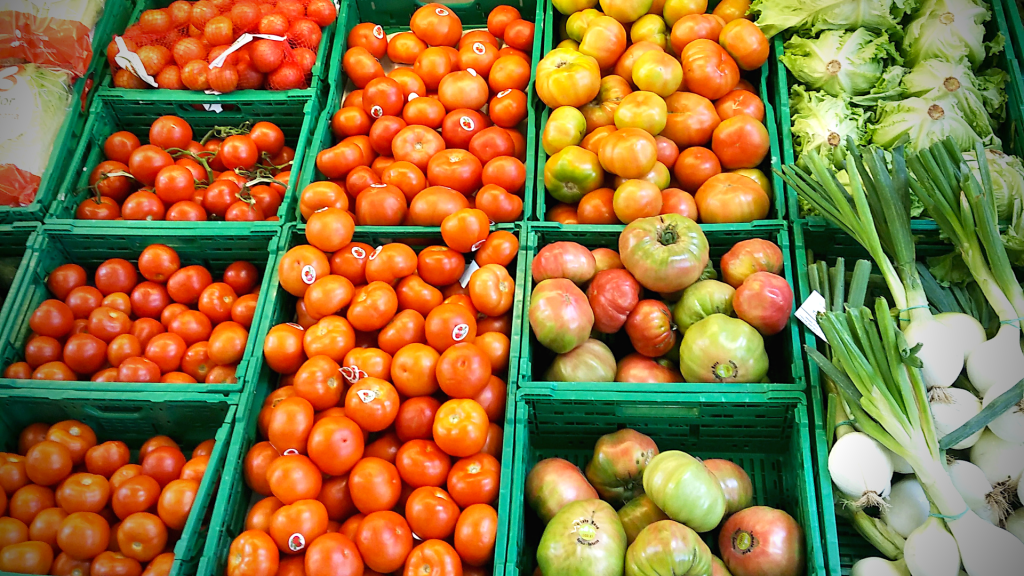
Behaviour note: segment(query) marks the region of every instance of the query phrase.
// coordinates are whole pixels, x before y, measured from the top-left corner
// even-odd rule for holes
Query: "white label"
[[[468,68],[465,70],[473,76],[478,76],[477,72],[472,68]]]
[[[239,49],[246,44],[257,38],[259,38],[276,41],[284,41],[288,38],[281,36],[262,34],[255,34],[243,33],[236,41],[231,44],[227,50],[226,50],[213,61],[209,65],[209,69],[219,68],[222,67],[227,57],[231,54]]]
[[[285,324],[293,328],[304,331],[304,328],[300,325],[296,323],[290,322]]]
[[[415,99],[420,97],[417,93],[413,92],[411,92],[408,97],[408,101],[410,102]]]
[[[372,33],[376,38],[380,39],[384,39],[385,35],[382,26],[378,25],[376,25],[373,29]]]
[[[435,10],[435,13],[439,16],[448,16],[449,12],[445,9],[440,7]]]
[[[369,260],[374,260],[381,251],[383,247],[384,246],[379,246],[375,248],[375,249],[369,256]]]
[[[462,128],[469,131],[473,131],[475,128],[475,124],[473,120],[467,116],[462,116],[459,121]]]
[[[502,98],[511,93],[511,89],[505,89],[497,94],[495,98]]]
[[[286,450],[281,454],[284,455],[297,455],[299,454],[297,450],[298,449],[291,448]]]
[[[480,268],[476,261],[471,261],[465,268],[464,272],[459,281],[460,285],[464,288],[468,285],[472,275],[476,270]]]
[[[363,403],[369,403],[376,399],[377,395],[375,391],[365,389],[363,390],[358,390],[357,395]]]
[[[316,272],[315,268],[311,265],[305,265],[301,271],[301,279],[305,284],[310,285],[315,282],[316,278]]]
[[[365,250],[358,246],[353,246],[351,250],[351,254],[358,259],[362,259],[366,257],[366,253]]]
[[[483,43],[479,42],[475,42],[472,47],[472,51],[479,55],[484,55],[486,52],[486,48]]]
[[[827,343],[827,339],[820,327],[817,321],[818,314],[826,312],[826,302],[822,295],[816,291],[812,292],[800,307],[795,311],[795,316],[817,336]]]
[[[224,110],[221,104],[203,104],[204,109],[207,111],[211,111],[216,113],[220,113]]]
[[[145,82],[153,87],[157,87],[158,85],[155,79],[147,73],[141,60],[137,54],[127,49],[122,37],[114,36],[115,42],[118,48],[118,52],[115,56],[115,61],[120,67],[128,70]]]
[[[457,342],[461,342],[463,340],[468,336],[469,332],[469,326],[465,323],[456,325],[452,332],[452,339]]]
[[[383,116],[383,111],[382,107],[378,105],[374,105],[371,109],[370,115],[374,118],[378,119]]]
[[[304,536],[300,533],[294,533],[289,537],[288,542],[288,546],[291,551],[296,552],[303,550],[305,547],[305,540]]]
[[[369,187],[374,188],[384,188],[388,185],[384,183],[373,183],[369,185]]]

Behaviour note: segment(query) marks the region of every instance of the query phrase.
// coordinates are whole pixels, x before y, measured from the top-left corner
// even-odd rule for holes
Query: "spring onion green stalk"
[[[902,559],[905,539],[882,520],[869,515],[861,509],[849,506],[847,502],[842,502],[837,493],[835,507],[837,516],[846,519],[863,538],[871,544],[881,553],[891,560]]]
[[[847,170],[850,174],[852,194],[847,194],[826,162],[815,153],[806,154],[806,161],[814,177],[795,165],[783,167],[783,178],[824,216],[848,233],[869,252],[881,271],[903,320],[905,336],[912,347],[920,345],[918,356],[923,364],[924,379],[928,387],[950,387],[963,368],[965,355],[964,344],[957,334],[933,318],[917,267],[914,240],[910,230],[909,175],[906,168],[902,146],[892,152],[893,174],[889,172],[883,151],[872,147],[862,155],[854,140],[848,140]]]
[[[981,144],[976,142],[975,155],[980,181],[976,178],[953,143],[945,141],[922,151],[909,159],[908,164],[916,177],[910,184],[940,228],[958,251],[989,303],[1000,319],[1001,326],[996,336],[975,348],[965,362],[970,381],[980,393],[985,394],[991,388],[1006,390],[1024,377],[1024,355],[1020,348],[1020,324],[1024,315],[1024,291],[1014,275],[1008,255],[999,234],[991,174]]]
[[[867,308],[849,309],[845,314],[829,313],[819,315],[819,322],[834,352],[835,360],[830,361],[809,346],[806,352],[836,383],[861,430],[909,462],[926,494],[955,537],[963,564],[971,576],[1009,576],[1019,574],[1019,567],[1024,564],[1024,544],[1007,532],[988,523],[971,510],[956,487],[944,466],[944,455],[940,452],[918,359],[895,324],[885,298],[877,298],[873,315]],[[904,557],[910,557],[909,540]],[[917,574],[907,558],[912,573]]]

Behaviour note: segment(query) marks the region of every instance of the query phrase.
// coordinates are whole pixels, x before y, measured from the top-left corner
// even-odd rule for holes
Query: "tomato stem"
[[[246,121],[236,127],[232,126],[217,126],[211,129],[199,142],[201,145],[205,145],[208,140],[214,136],[221,139],[234,135],[243,135],[249,133],[252,125],[251,121]]]
[[[674,244],[678,241],[678,233],[674,224],[669,224],[659,229],[658,236],[658,242],[667,247]]]

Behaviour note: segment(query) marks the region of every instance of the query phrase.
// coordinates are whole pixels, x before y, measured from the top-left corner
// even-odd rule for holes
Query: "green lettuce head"
[[[1002,118],[1007,96],[1004,90],[1008,77],[1004,71],[995,70],[996,74],[987,74],[979,78],[974,75],[965,61],[958,63],[937,59],[928,59],[917,64],[903,78],[903,86],[908,96],[915,96],[940,103],[955,101],[965,120],[969,123],[976,134],[990,145],[998,147],[1001,143],[994,133],[994,129],[999,123],[992,117]]]
[[[982,140],[966,120],[955,100],[936,101],[917,97],[893,102],[885,102],[879,105],[872,134],[872,143],[885,148],[892,148],[905,136],[910,137],[906,148],[910,152],[915,153],[947,138],[952,138],[962,152],[972,149],[976,141]]]
[[[780,59],[797,79],[815,90],[823,90],[833,96],[859,96],[870,92],[882,77],[889,57],[898,64],[903,62],[885,32],[878,34],[861,28],[850,32],[831,30],[823,32],[818,38],[804,38],[794,36],[784,44],[785,53]]]
[[[992,182],[996,212],[1000,221],[1009,221],[1013,216],[1015,202],[1024,203],[1024,163],[1018,158],[993,149],[986,149],[985,155]],[[965,160],[980,183],[981,175],[975,151],[971,150],[963,154]]]
[[[813,35],[822,30],[854,30],[860,28],[866,28],[877,31],[900,32],[899,22],[905,14],[911,12],[917,4],[918,0],[754,0],[750,7],[750,13],[758,15],[757,24],[768,38],[788,29],[810,30]]]
[[[807,92],[801,85],[796,85],[791,89],[792,130],[798,158],[811,151],[816,150],[825,157],[841,160],[842,156],[839,152],[844,148],[849,136],[859,143],[864,143],[867,138],[866,126],[867,118],[866,113],[861,109],[851,106],[846,99],[834,97],[822,92]]]
[[[925,0],[915,18],[907,27],[902,46],[902,50],[907,63],[911,67],[926,59],[937,58],[955,62],[967,59],[975,69],[982,63],[986,54],[984,23],[991,18],[991,12],[986,6],[980,5],[973,0]],[[1001,42],[997,42],[997,47],[1001,47]]]

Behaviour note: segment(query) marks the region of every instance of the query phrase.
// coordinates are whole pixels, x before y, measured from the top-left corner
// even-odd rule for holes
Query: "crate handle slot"
[[[107,407],[99,407],[92,405],[83,406],[84,411],[95,417],[116,418],[131,419],[139,415],[142,410],[138,407],[117,407],[113,406]]]
[[[695,418],[700,416],[700,406],[675,406],[660,404],[645,405],[616,406],[616,417],[668,418]]]

